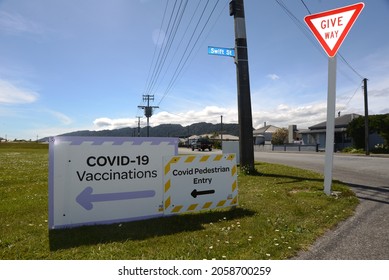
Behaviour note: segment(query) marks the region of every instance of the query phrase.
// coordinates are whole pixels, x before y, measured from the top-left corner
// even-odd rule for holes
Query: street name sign
[[[364,3],[363,2],[335,9],[319,13],[306,16],[304,19],[307,24],[329,57],[334,57],[354,23],[364,7]]]
[[[233,48],[228,48],[216,47],[208,46],[208,54],[213,55],[224,56],[235,57],[235,49]]]
[[[178,155],[178,138],[151,138],[105,137],[73,137],[59,136],[50,138],[49,147],[49,229],[54,229],[86,225],[114,223],[145,219],[163,216],[163,190],[162,186],[163,176],[163,157]]]
[[[237,167],[235,154],[213,154],[209,155],[195,155],[164,157],[164,209],[165,215],[169,215],[187,212],[234,206],[238,205]]]

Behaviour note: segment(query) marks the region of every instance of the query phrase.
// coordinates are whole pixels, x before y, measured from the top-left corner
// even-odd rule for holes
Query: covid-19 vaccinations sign
[[[178,138],[138,138],[104,137],[93,138],[87,137],[51,137],[50,141],[49,156],[49,228],[52,229],[84,225],[110,223],[143,219],[161,216],[164,214],[162,185],[163,179],[163,157],[177,155]]]

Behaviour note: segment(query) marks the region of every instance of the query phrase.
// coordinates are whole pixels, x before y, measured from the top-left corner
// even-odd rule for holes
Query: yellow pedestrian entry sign
[[[195,155],[164,157],[164,199],[163,206],[165,215],[173,214],[233,206],[238,205],[238,195],[237,172],[236,159],[235,154],[213,154],[211,155]]]

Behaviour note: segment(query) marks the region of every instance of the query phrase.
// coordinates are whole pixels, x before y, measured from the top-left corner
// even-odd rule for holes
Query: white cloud
[[[289,106],[284,104],[281,104],[277,106],[277,110],[282,111],[287,111],[289,108]]]
[[[274,81],[277,80],[281,79],[280,78],[278,75],[274,74],[270,74],[268,75],[267,76],[267,77]]]
[[[24,89],[5,80],[0,80],[0,103],[7,104],[18,104],[31,103],[35,102],[38,98],[39,94],[31,90],[25,89]]]
[[[287,127],[290,125],[297,125],[298,129],[304,129],[327,120],[327,100],[323,100],[315,102],[296,105],[283,103],[270,105],[265,108],[257,108],[252,110],[253,123],[253,127],[257,129],[263,126],[266,121],[267,125],[272,125],[280,127]],[[207,106],[199,110],[191,110],[183,112],[173,113],[165,111],[156,112],[149,120],[150,126],[154,127],[163,124],[179,124],[183,126],[187,126],[194,123],[205,122],[216,124],[221,122],[221,116],[223,116],[223,123],[238,123],[238,111],[235,106],[231,107]],[[93,123],[96,130],[111,129],[116,129],[126,127],[136,127],[138,122],[138,118],[110,118],[105,117],[97,118]],[[364,113],[353,108],[346,107],[343,103],[337,103],[336,108],[336,112],[341,111],[342,115],[350,113],[357,113],[362,114]],[[146,117],[141,117],[141,127],[146,127]],[[386,113],[381,111],[373,113]]]
[[[264,122],[281,127],[288,127],[288,125],[295,124],[301,129],[308,127],[326,120],[326,102],[319,102],[317,103],[300,105],[298,106],[282,104],[260,111],[252,111],[253,121],[253,127],[258,128],[263,126]],[[162,124],[180,124],[183,126],[201,122],[216,123],[221,123],[221,116],[223,116],[223,123],[238,123],[238,115],[237,108],[223,108],[216,106],[207,106],[200,110],[191,110],[186,112],[174,113],[163,111],[154,114],[149,120],[152,127]],[[95,128],[101,129],[113,129],[125,127],[137,127],[137,119],[121,119],[99,118],[94,121]],[[146,117],[141,118],[141,127],[146,126]]]
[[[276,83],[278,86],[268,86],[261,89],[252,91],[252,105],[253,127],[258,128],[263,126],[264,122],[280,127],[286,127],[295,123],[299,129],[303,129],[327,120],[327,112],[326,89],[321,90],[316,89],[312,92],[298,94],[294,93],[288,94],[291,90],[287,83]],[[173,111],[174,113],[163,111],[159,108],[150,119],[150,126],[154,127],[163,124],[180,124],[184,126],[199,122],[220,123],[220,116],[223,116],[223,123],[238,123],[238,112],[237,105],[229,103],[224,105],[225,100],[232,98],[221,98],[218,101],[219,106],[198,106],[201,104],[190,104],[188,111]],[[370,114],[380,114],[389,112],[387,100],[389,96],[389,79],[385,78],[381,78],[377,83],[369,82],[369,110]],[[354,98],[350,99],[355,90],[354,85],[347,93],[347,95],[339,95],[337,99],[336,108],[336,115],[340,110],[342,115],[352,113],[363,114],[363,94],[358,93]],[[137,119],[116,119],[100,118],[93,123],[101,129],[112,129],[122,127],[135,127],[137,124]],[[273,80],[277,80],[281,78],[274,73],[266,76]],[[146,126],[146,117],[141,118],[141,127]]]
[[[293,124],[297,125],[299,129],[307,128],[313,125],[326,120],[326,102],[318,102],[320,103],[307,104],[297,105],[299,106],[281,104],[275,107],[271,108],[267,108],[267,110],[253,112],[253,126],[256,128],[262,127],[265,121],[267,125],[272,125],[280,127],[286,127]]]
[[[4,31],[7,33],[13,34],[20,33],[25,33],[42,34],[43,32],[43,28],[38,24],[26,18],[19,14],[1,11],[0,14],[0,30]]]
[[[99,130],[108,129],[116,129],[126,127],[134,127],[135,121],[135,119],[125,118],[113,119],[105,117],[101,117],[103,118],[97,118],[93,123],[95,127]]]
[[[55,117],[64,125],[69,125],[73,122],[71,118],[64,114],[63,113],[51,110],[47,110],[47,112],[48,112]]]
[[[388,88],[378,89],[374,89],[369,91],[368,93],[370,97],[387,97],[385,98],[389,97],[389,86]]]
[[[175,114],[170,113],[165,111],[157,113],[150,119],[150,125],[153,126],[169,123],[170,124],[180,124],[186,126],[195,123],[203,122],[214,123],[219,123],[221,120],[221,116],[223,116],[223,123],[237,123],[238,118],[237,109],[229,108],[224,108],[216,106],[207,106],[200,110],[191,110],[186,112],[182,112]]]
[[[208,106],[198,111],[192,110],[186,112],[172,113],[165,111],[156,112],[149,120],[151,126],[157,126],[161,124],[181,124],[183,127],[191,124],[200,122],[219,123],[221,120],[221,116],[223,116],[223,122],[228,123],[237,123],[237,110],[230,108],[223,108],[215,106]],[[93,122],[95,129],[101,130],[106,129],[116,129],[126,127],[136,127],[138,122],[138,118],[121,118],[115,119],[104,117],[98,118]],[[141,117],[141,127],[146,126],[146,117]]]

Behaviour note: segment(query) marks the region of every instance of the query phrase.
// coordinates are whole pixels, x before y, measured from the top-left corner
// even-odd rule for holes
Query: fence
[[[319,150],[319,145],[317,144],[312,145],[294,144],[285,144],[283,145],[272,145],[272,151],[286,151],[284,152],[291,151],[295,151],[302,152],[300,151],[318,152]]]

